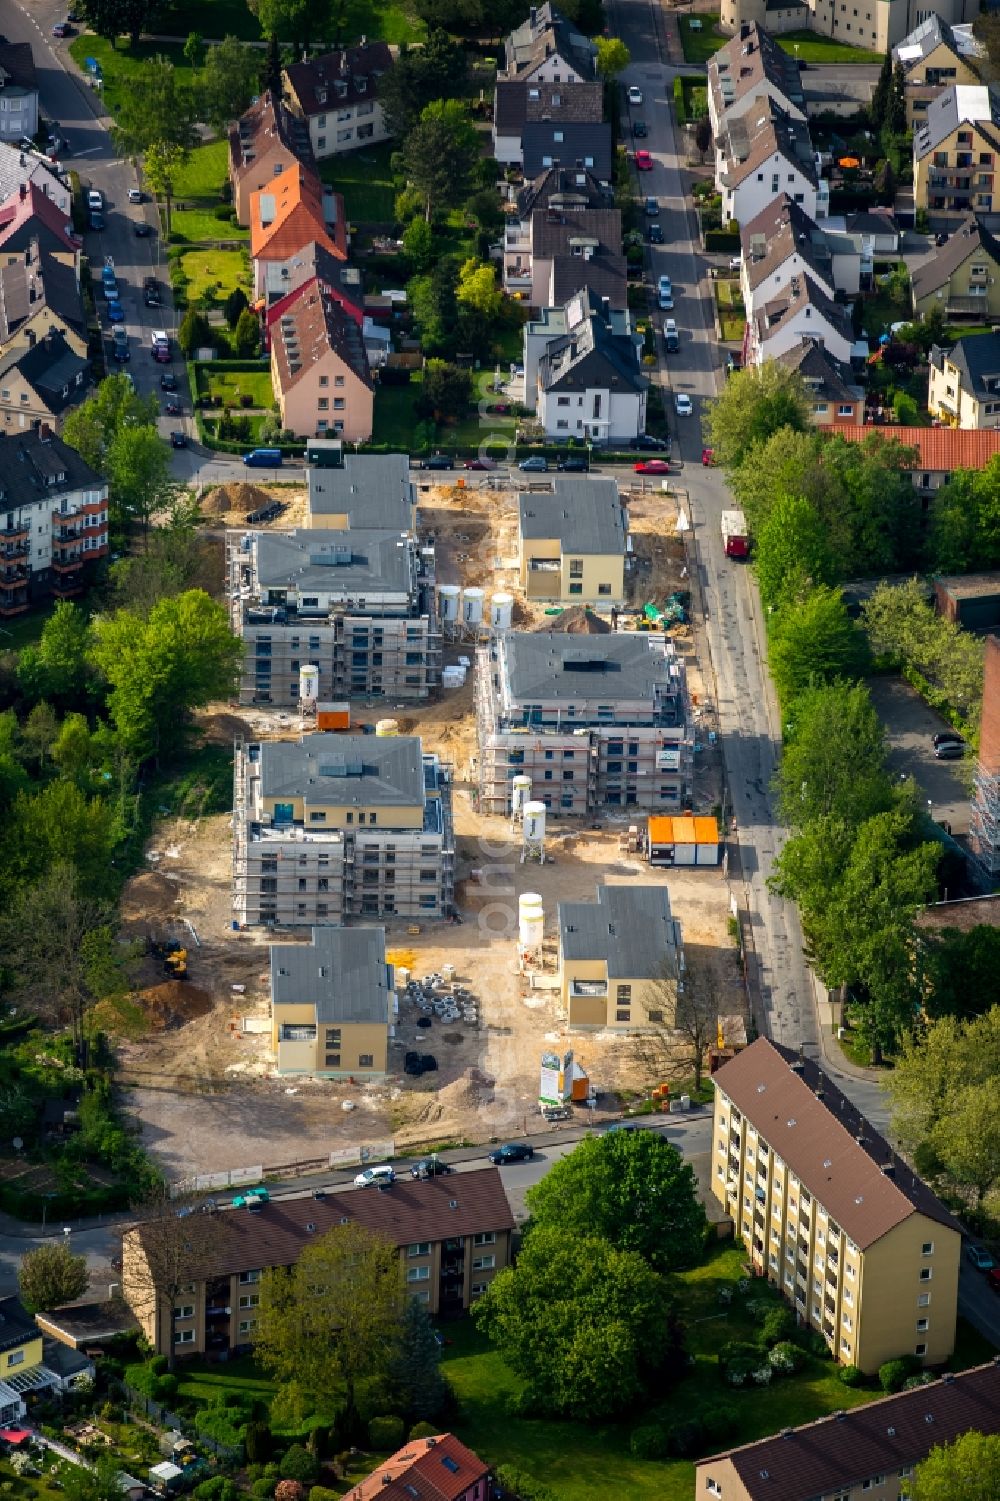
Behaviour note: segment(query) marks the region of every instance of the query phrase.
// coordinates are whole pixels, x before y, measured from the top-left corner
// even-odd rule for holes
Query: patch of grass
[[[700,75],[692,76],[679,75],[674,82],[674,98],[679,123],[685,124],[689,121],[695,121],[708,114],[708,93],[706,79]]]
[[[175,182],[175,196],[179,199],[190,197],[207,197],[217,202],[221,200],[222,188],[227,179],[228,163],[228,142],[224,139],[203,143],[192,150],[187,162],[177,175]]]
[[[9,651],[18,652],[26,646],[37,642],[40,638],[43,627],[50,614],[50,610],[33,610],[21,616],[0,620],[0,652]]]
[[[271,409],[274,399],[269,368],[262,368],[258,371],[199,371],[199,394],[207,393],[225,402],[231,401],[238,407],[242,396],[253,396],[253,407]]]
[[[230,293],[240,286],[249,294],[252,284],[244,253],[238,250],[192,250],[184,253],[180,258],[181,267],[187,279],[186,293],[189,303],[195,303],[207,292],[211,291],[218,302],[224,302]]]
[[[793,57],[805,62],[819,64],[862,64],[881,63],[884,56],[880,53],[850,46],[807,30],[787,32],[775,38],[781,48]]]
[[[718,308],[722,339],[726,342],[742,340],[745,328],[745,310],[739,280],[733,279],[718,279],[714,284],[716,304]]]
[[[263,1374],[251,1357],[237,1356],[227,1360],[223,1366],[196,1360],[184,1363],[179,1388],[179,1396],[211,1404],[231,1394],[253,1400],[272,1398],[277,1386]]]
[[[628,1449],[629,1424],[586,1425],[509,1416],[504,1403],[521,1391],[521,1383],[468,1320],[447,1326],[443,1367],[459,1398],[460,1414],[452,1426],[461,1438],[490,1463],[508,1463],[545,1481],[559,1494],[581,1501],[604,1501],[609,1496],[628,1496],[630,1501],[690,1501],[695,1475],[690,1461],[639,1461]],[[736,1291],[731,1305],[724,1309],[718,1300],[721,1288],[737,1288],[745,1255],[741,1246],[715,1246],[703,1265],[681,1276],[680,1301],[694,1363],[689,1373],[667,1397],[671,1408],[689,1415],[723,1400],[736,1406],[740,1420],[727,1442],[743,1444],[841,1408],[863,1404],[881,1393],[845,1388],[832,1361],[809,1359],[801,1372],[764,1388],[735,1389],[724,1386],[718,1375],[718,1351],[727,1340],[752,1338],[758,1327],[744,1310],[745,1299]],[[753,1281],[746,1298],[765,1297],[761,1282]]]
[[[230,748],[208,744],[190,750],[176,767],[165,767],[162,776],[150,786],[147,796],[158,816],[172,816],[192,819],[227,812],[232,804],[233,755]],[[228,1364],[227,1373],[232,1374]]]
[[[185,208],[172,207],[171,220],[172,243],[194,246],[208,244],[249,241],[249,229],[227,221],[221,221],[215,217],[212,205],[200,203],[196,200],[184,199]]]
[[[390,167],[390,159],[395,143],[386,142],[327,159],[320,163],[320,174],[324,182],[343,195],[347,217],[350,223],[387,224],[394,222],[394,204],[395,194]]]
[[[481,418],[475,404],[482,398],[499,401],[490,388],[493,380],[493,366],[475,373],[473,384],[473,406],[459,422],[441,427],[437,436],[442,443],[475,447],[492,434],[498,441],[513,440],[517,418],[496,414]],[[419,394],[420,374],[415,372],[408,386],[388,386],[378,388],[375,400],[373,442],[411,447],[413,432],[419,420],[414,412],[414,404]]]
[[[700,14],[696,16],[684,16],[679,18],[680,37],[685,61],[691,63],[704,63],[730,39],[718,30],[719,14]]]
[[[102,96],[109,112],[114,115],[124,92],[134,80],[143,63],[159,56],[169,57],[184,81],[190,81],[191,68],[181,44],[140,41],[133,49],[123,37],[116,48],[106,39],[89,33],[74,38],[68,51],[85,77],[89,76],[85,61],[88,57],[96,59],[101,66],[103,78]]]

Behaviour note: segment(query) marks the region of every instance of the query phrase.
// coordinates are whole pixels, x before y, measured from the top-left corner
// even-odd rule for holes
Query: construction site
[[[651,867],[644,850],[645,819],[626,808],[567,818],[550,811],[542,849],[527,847],[522,822],[480,808],[472,675],[421,704],[350,704],[353,731],[391,711],[398,735],[421,735],[424,752],[451,766],[455,922],[382,914],[389,960],[415,976],[449,972],[475,1000],[467,1020],[425,1015],[404,1002],[391,1040],[389,1076],[381,1082],[277,1077],[270,1048],[268,941],[279,934],[270,926],[242,928],[234,914],[232,816],[165,820],[147,849],[147,869],[125,888],[124,933],[162,948],[145,959],[132,1022],[120,1044],[122,1077],[147,1144],[172,1179],[260,1164],[277,1169],[354,1144],[392,1139],[398,1149],[500,1137],[544,1128],[538,1106],[540,1057],[572,1047],[595,1092],[588,1119],[607,1119],[663,1083],[689,1081],[693,1071],[691,1041],[663,1029],[570,1033],[561,1006],[557,969],[557,918],[559,901],[595,901],[598,883],[667,884],[673,913],[681,923],[688,974],[716,998],[722,1016],[743,1013],[743,982],[730,928],[730,890],[724,866]],[[438,580],[513,594],[513,627],[551,629],[556,616],[519,594],[511,559],[517,512],[514,492],[447,486],[421,493],[418,523],[421,543],[434,544]],[[676,532],[677,498],[657,491],[628,497],[634,562],[628,576],[627,621],[637,625],[687,585],[683,537]],[[696,714],[691,774],[693,811],[707,814],[721,802],[721,777],[711,700],[704,689],[688,610],[669,627]],[[259,705],[214,704],[199,716],[206,738],[221,743],[294,740],[316,728],[316,719]],[[526,966],[519,947],[519,902],[527,892],[540,899],[542,941]],[[470,656],[479,632],[462,624],[444,643],[444,667]],[[418,1046],[434,1054],[436,1070],[413,1078],[403,1071],[406,1054]],[[563,623],[582,635],[605,623],[586,610],[569,610]],[[163,971],[170,945],[185,949],[185,978]],[[279,932],[283,939],[309,936],[293,929]]]

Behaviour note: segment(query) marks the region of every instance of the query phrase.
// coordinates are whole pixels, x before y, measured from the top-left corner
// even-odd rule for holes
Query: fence
[[[178,1197],[185,1194],[253,1185],[261,1182],[264,1177],[264,1169],[262,1165],[200,1175],[179,1181],[170,1187],[171,1197]]]
[[[327,1165],[332,1169],[338,1167],[362,1166],[371,1161],[383,1161],[394,1156],[395,1150],[395,1143],[393,1139],[385,1140],[338,1149],[330,1152]]]
[[[144,1413],[153,1423],[162,1428],[184,1432],[185,1426],[184,1420],[177,1414],[172,1412],[166,1407],[126,1384],[124,1390],[129,1406],[134,1410]],[[242,1463],[244,1456],[243,1445],[233,1446],[223,1444],[205,1435],[197,1434],[197,1443],[212,1451],[223,1462],[236,1465]]]

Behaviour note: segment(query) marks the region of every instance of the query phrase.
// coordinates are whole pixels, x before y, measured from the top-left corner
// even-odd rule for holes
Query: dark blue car
[[[506,1143],[490,1152],[489,1159],[494,1165],[499,1165],[529,1160],[534,1157],[534,1149],[529,1143]]]

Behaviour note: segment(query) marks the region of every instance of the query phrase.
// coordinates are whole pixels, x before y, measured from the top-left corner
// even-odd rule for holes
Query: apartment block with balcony
[[[561,477],[555,480],[552,493],[532,492],[519,495],[518,545],[520,584],[528,599],[590,604],[606,610],[623,602],[626,552],[628,548],[628,517],[615,480],[606,478],[569,479]]]
[[[981,46],[971,35],[971,26],[952,27],[937,12],[926,16],[893,50],[893,62],[902,66],[904,77],[904,92],[908,128],[913,129],[924,119],[930,103],[942,90],[955,84],[975,85],[979,83],[978,63],[985,54]]]
[[[951,348],[932,346],[929,357],[928,409],[932,417],[950,426],[967,429],[1000,428],[1000,334],[991,332],[959,339]]]
[[[801,1325],[821,1334],[837,1361],[873,1374],[887,1360],[909,1355],[932,1367],[947,1361],[955,1346],[961,1230],[944,1206],[813,1061],[761,1037],[716,1072],[712,1188],[745,1244],[756,1274],[767,1278],[790,1302]]]
[[[584,816],[604,807],[640,808],[662,812],[678,811],[689,802],[692,757],[684,666],[669,638],[651,633],[591,635],[554,631],[500,634],[477,654],[475,679],[481,808],[501,815],[511,812],[513,779],[521,774],[531,777],[531,795],[556,814]]]
[[[510,1264],[514,1220],[498,1169],[491,1167],[419,1181],[400,1176],[392,1186],[360,1190],[347,1185],[327,1190],[325,1197],[284,1198],[252,1207],[222,1207],[214,1214],[211,1240],[193,1258],[189,1276],[172,1307],[151,1267],[145,1240],[156,1233],[142,1224],[125,1232],[122,1244],[122,1294],[155,1352],[223,1359],[251,1345],[263,1271],[293,1265],[305,1246],[344,1223],[357,1223],[397,1245],[406,1289],[436,1316],[462,1313],[484,1293],[496,1273]]]
[[[1000,240],[973,216],[969,215],[925,263],[915,269],[911,282],[914,314],[925,318],[934,308],[943,311],[945,318],[965,324],[1000,320]]]
[[[304,528],[289,533],[232,531],[226,536],[232,627],[245,643],[239,696],[242,703],[297,704],[300,668],[311,664],[319,669],[319,701],[328,702],[360,697],[423,700],[440,680],[441,642],[435,607],[433,548],[419,547],[414,537],[394,531],[351,531]]]
[[[108,504],[106,483],[79,456],[44,424],[37,429],[15,436],[0,436],[0,617],[14,616],[44,597],[70,598],[83,590],[89,565],[108,555]]]
[[[883,53],[897,47],[928,13],[924,0],[882,0],[860,0],[856,6],[829,0],[723,0],[719,28],[726,33],[738,32],[746,24],[766,25],[776,36],[791,31],[811,31],[846,45]],[[950,26],[969,24],[979,14],[979,0],[936,0],[935,11]]]
[[[392,965],[386,963],[385,928],[327,926],[314,928],[309,943],[275,943],[270,945],[271,1041],[278,1075],[303,1074],[373,1080],[384,1078],[388,1070],[388,1043],[397,1009]]]
[[[455,850],[452,815],[451,771],[435,755],[423,752],[418,737],[383,737],[314,732],[295,742],[236,743],[234,776],[234,916],[240,924],[301,928],[360,919],[418,918],[428,921],[449,916],[453,907]]]
[[[993,212],[996,201],[994,187],[1000,151],[1000,89],[995,85],[954,84],[944,90],[928,104],[925,120],[915,126],[913,137],[913,189],[915,210],[925,210],[933,228],[951,230],[971,212],[982,214]]]
[[[681,925],[672,915],[668,889],[663,885],[597,885],[597,903],[575,902],[558,904],[559,971],[562,1006],[571,1030],[609,1030],[622,1032],[674,1026],[679,982],[684,968]]]

